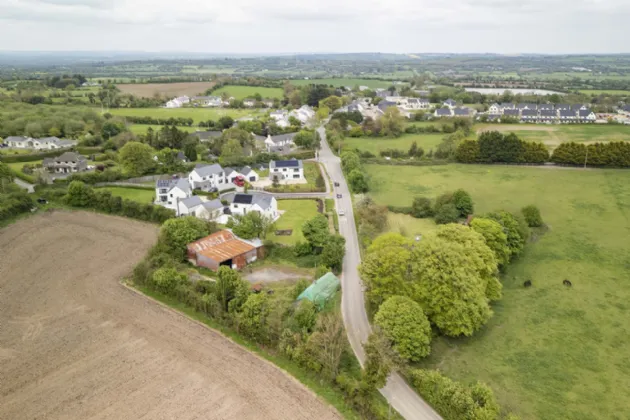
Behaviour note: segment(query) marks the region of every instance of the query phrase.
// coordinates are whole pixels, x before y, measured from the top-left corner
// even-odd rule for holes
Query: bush
[[[521,210],[526,222],[529,227],[540,227],[544,224],[541,216],[540,211],[535,205],[530,205],[525,207]]]
[[[209,225],[204,221],[191,216],[186,216],[178,218],[167,220],[161,228],[159,241],[167,248],[172,255],[181,260],[185,258],[187,244],[210,234]]]
[[[411,209],[411,215],[416,218],[424,218],[433,216],[433,210],[431,200],[425,197],[416,197],[413,201]]]
[[[158,269],[153,273],[152,280],[157,290],[168,295],[172,295],[177,286],[182,283],[186,281],[186,277],[184,274],[180,274],[175,268],[169,267],[164,267]]]
[[[447,203],[440,206],[435,209],[435,220],[436,224],[442,224],[455,223],[458,221],[460,213],[453,203]]]
[[[69,186],[67,194],[65,198],[66,203],[72,206],[81,207],[90,207],[93,203],[94,197],[94,193],[93,189],[84,183],[79,181],[72,181]]]
[[[411,215],[413,211],[413,207],[401,206],[396,206],[388,205],[387,207],[390,212],[403,214],[410,215]]]
[[[459,189],[453,193],[453,202],[458,211],[461,217],[466,217],[469,215],[473,214],[474,209],[474,205],[471,197],[464,189]]]
[[[299,241],[293,248],[296,257],[300,257],[312,254],[313,252],[312,246],[309,244],[311,243]]]

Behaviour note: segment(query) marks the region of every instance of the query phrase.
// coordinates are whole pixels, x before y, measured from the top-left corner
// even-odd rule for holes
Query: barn
[[[216,271],[223,265],[227,266],[234,269],[240,269],[260,258],[264,258],[264,248],[262,243],[259,239],[245,240],[238,237],[229,229],[224,229],[191,243],[187,245],[187,253],[189,261],[195,265],[207,268]]]

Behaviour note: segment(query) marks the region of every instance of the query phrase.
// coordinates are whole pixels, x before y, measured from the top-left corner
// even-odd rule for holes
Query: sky
[[[0,0],[0,51],[124,51],[234,53],[260,54],[302,52],[380,52],[395,53],[440,52],[468,53],[477,52],[506,53],[630,53],[627,28],[630,21],[630,0],[324,0],[310,1],[288,0]]]

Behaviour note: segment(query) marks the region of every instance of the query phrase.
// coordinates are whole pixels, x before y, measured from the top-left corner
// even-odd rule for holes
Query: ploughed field
[[[24,219],[0,230],[0,410],[0,419],[126,419],[139,418],[162,419],[287,419],[316,419],[339,418],[334,410],[318,400],[313,394],[291,377],[215,332],[124,287],[119,282],[145,254],[157,237],[157,226],[115,217],[82,212],[53,212]]]

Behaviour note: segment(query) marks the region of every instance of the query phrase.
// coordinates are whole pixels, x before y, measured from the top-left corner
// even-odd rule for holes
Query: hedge
[[[4,155],[0,155],[0,161],[5,163],[28,162],[42,160],[45,158],[55,157],[59,156],[67,151],[71,151],[74,149],[65,149],[61,150],[54,150],[49,152],[30,154],[9,155],[11,156]]]
[[[429,166],[446,165],[453,162],[448,160],[440,159],[433,159],[411,160],[401,160],[391,159],[389,160],[380,158],[369,158],[367,159],[361,159],[362,163],[367,164],[391,165],[396,166]]]
[[[89,155],[93,154],[100,153],[102,152],[102,148],[98,146],[89,147],[87,146],[78,146],[75,148],[77,153],[84,155]]]
[[[403,214],[410,215],[411,215],[412,211],[412,207],[410,206],[396,206],[388,205],[387,207],[390,212]]]
[[[24,173],[23,172],[11,169],[11,172],[15,177],[20,179],[31,184],[33,184],[36,182],[35,177],[32,176]]]

